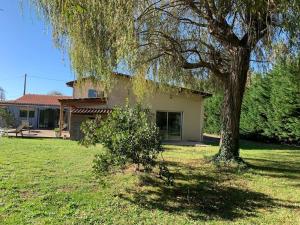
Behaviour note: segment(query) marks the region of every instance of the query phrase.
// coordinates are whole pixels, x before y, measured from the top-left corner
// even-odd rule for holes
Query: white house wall
[[[197,141],[202,140],[203,118],[203,114],[204,110],[203,105],[203,97],[198,94],[191,94],[186,93],[174,94],[161,91],[153,92],[150,97],[145,98],[142,102],[145,107],[149,107],[155,116],[157,111],[181,112],[183,113],[182,136],[182,140],[186,140]],[[116,106],[122,106],[126,103],[126,99],[128,99],[130,104],[136,103],[136,98],[133,91],[131,79],[120,77],[117,82],[112,89],[107,94],[107,104],[103,105],[95,106],[101,108],[113,108]],[[75,84],[74,87],[74,98],[88,98],[88,89],[95,89],[99,91],[103,91],[103,87],[100,85],[95,85],[90,82],[86,82],[80,86]]]

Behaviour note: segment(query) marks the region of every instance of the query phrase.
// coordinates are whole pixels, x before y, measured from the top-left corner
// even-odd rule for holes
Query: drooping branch
[[[205,51],[201,53],[195,48],[185,48],[183,44],[186,40],[177,40],[173,37],[166,33],[162,31],[153,31],[149,34],[147,30],[142,32],[143,35],[154,35],[155,37],[160,36],[166,40],[167,40],[168,45],[164,46],[160,46],[160,49],[157,49],[158,54],[147,59],[148,62],[152,60],[157,59],[166,55],[174,57],[174,58],[179,61],[178,67],[179,66],[184,69],[190,69],[188,70],[194,69],[205,68],[212,72],[218,77],[222,78],[228,75],[226,68],[226,66],[221,62],[226,61],[216,49],[212,45],[202,42],[210,51]],[[197,58],[194,58],[193,62],[189,62],[185,56],[186,53],[191,53],[197,56]],[[153,43],[142,44],[142,47],[151,45],[153,48],[158,47]]]
[[[184,0],[198,16],[207,20],[208,24],[208,30],[210,34],[220,41],[220,42],[229,47],[232,46],[239,47],[243,47],[243,42],[234,34],[232,26],[229,25],[226,20],[225,17],[221,16],[216,16],[218,10],[214,4],[210,4],[207,0],[204,1],[204,9],[199,8],[193,0]],[[209,1],[212,2],[214,1]]]

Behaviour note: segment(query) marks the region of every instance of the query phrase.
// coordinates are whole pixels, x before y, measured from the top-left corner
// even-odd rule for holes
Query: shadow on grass
[[[248,150],[294,150],[300,154],[300,147],[284,144],[276,144],[259,142],[247,140],[240,140],[240,145],[241,149]]]
[[[203,143],[209,145],[215,146],[219,146],[219,144],[220,138],[212,136],[207,135],[203,135]]]
[[[198,170],[186,165],[172,162],[171,166],[178,168],[177,172],[175,176],[176,181],[174,186],[167,186],[158,179],[152,177],[146,176],[141,177],[140,187],[128,190],[128,194],[119,196],[132,203],[137,204],[141,207],[151,210],[157,209],[171,213],[180,214],[186,214],[190,219],[206,221],[212,219],[234,220],[240,218],[259,216],[258,215],[260,209],[269,210],[275,207],[297,208],[294,203],[284,202],[278,199],[274,199],[265,194],[249,190],[242,187],[244,185],[232,185],[231,180],[234,180],[236,174],[229,172],[222,173],[214,172],[209,176],[194,172]]]
[[[296,159],[300,156],[290,153],[288,157],[287,157],[283,160],[279,161],[266,159],[254,158],[245,157],[244,159],[248,162],[248,166],[251,170],[252,168],[252,173],[260,175],[262,175],[274,178],[283,178],[292,180],[296,181],[300,181],[300,165],[299,161],[293,161]]]
[[[263,143],[265,142],[254,141],[241,139],[240,141],[240,145],[241,149],[248,150],[298,150],[300,155],[300,146],[296,146],[281,144]],[[203,138],[203,143],[209,145],[215,146],[219,146],[219,144],[220,138],[212,136],[206,135],[204,135]]]

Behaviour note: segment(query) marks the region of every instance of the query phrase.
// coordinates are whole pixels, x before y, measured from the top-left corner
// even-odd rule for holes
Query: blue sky
[[[19,0],[0,0],[0,25],[1,29],[0,34],[0,85],[5,91],[6,99],[14,99],[22,96],[23,92],[24,73],[28,74],[27,85],[27,93],[44,94],[54,90],[59,91],[66,95],[71,95],[72,90],[64,84],[67,82],[74,79],[74,75],[71,69],[68,57],[67,55],[63,55],[61,51],[55,48],[51,37],[51,33],[41,20],[36,17],[35,12],[27,7],[20,8]]]

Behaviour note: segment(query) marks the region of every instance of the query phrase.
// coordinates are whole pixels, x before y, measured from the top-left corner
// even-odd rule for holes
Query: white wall
[[[149,107],[154,114],[158,111],[183,112],[182,136],[182,140],[188,140],[197,141],[202,140],[203,116],[204,109],[203,108],[203,97],[198,94],[194,94],[186,92],[182,93],[174,94],[174,92],[157,91],[150,94],[151,95],[143,99],[142,103],[145,107]],[[125,77],[120,77],[113,88],[107,94],[108,98],[106,105],[100,105],[94,107],[105,108],[112,108],[116,106],[123,106],[128,98],[130,104],[136,103],[136,97],[133,91],[132,83],[130,79]],[[103,90],[102,84],[95,85],[90,82],[85,82],[80,86],[75,84],[74,91],[74,98],[88,98],[88,89],[92,89]]]

